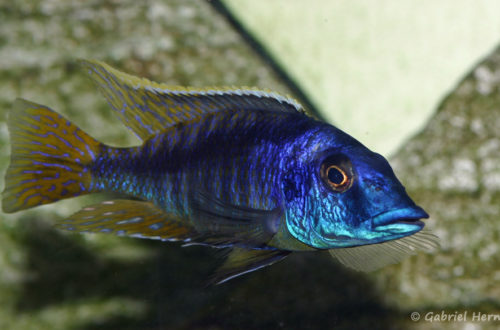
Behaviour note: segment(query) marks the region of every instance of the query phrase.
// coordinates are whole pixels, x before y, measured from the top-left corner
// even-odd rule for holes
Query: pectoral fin
[[[249,272],[251,272],[269,265],[281,260],[291,253],[290,251],[278,250],[248,250],[240,248],[233,248],[222,266],[218,268],[214,275],[211,279],[211,283],[216,284],[221,284],[231,279]]]
[[[330,249],[330,254],[337,259],[344,265],[355,270],[367,272],[373,271],[387,265],[397,263],[409,256],[414,255],[421,251],[431,252],[439,246],[438,237],[427,231],[421,231],[417,233],[400,239],[377,244],[359,246],[350,248]]]
[[[127,236],[139,238],[155,239],[167,241],[184,241],[195,235],[194,229],[189,226],[185,222],[171,214],[167,213],[152,203],[143,201],[125,200],[113,200],[104,202],[84,208],[66,219],[55,225],[58,228],[71,231],[84,232],[107,233],[114,234],[120,236]]]
[[[210,237],[214,239],[233,244],[247,245],[251,247],[261,247],[270,241],[278,229],[281,213],[281,209],[277,208],[270,210],[259,209],[238,205],[234,205],[226,202],[206,192],[200,191],[196,191],[191,197],[190,201],[196,230],[203,236]]]

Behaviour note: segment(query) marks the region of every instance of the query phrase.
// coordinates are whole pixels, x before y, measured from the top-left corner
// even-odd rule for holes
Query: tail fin
[[[91,192],[91,175],[89,171],[89,166],[98,154],[101,147],[100,143],[92,138],[66,119],[47,107],[17,98],[14,104],[14,109],[9,113],[8,123],[11,139],[11,161],[5,177],[5,186],[2,203],[3,211],[9,213],[56,201],[62,199],[81,195]]]

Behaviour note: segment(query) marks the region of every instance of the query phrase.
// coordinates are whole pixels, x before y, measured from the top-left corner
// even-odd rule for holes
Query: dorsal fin
[[[172,86],[153,82],[143,78],[139,78],[119,71],[104,63],[94,60],[81,60],[82,65],[88,69],[89,75],[103,93],[111,107],[116,110],[121,120],[140,138],[144,140],[154,134],[178,123],[195,119],[205,114],[219,111],[235,109],[242,110],[264,110],[294,112],[304,112],[302,106],[292,98],[283,96],[277,93],[250,88],[199,88]]]

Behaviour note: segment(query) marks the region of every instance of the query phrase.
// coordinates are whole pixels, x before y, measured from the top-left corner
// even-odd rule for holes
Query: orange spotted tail
[[[88,167],[99,153],[102,145],[59,114],[44,106],[20,99],[16,99],[13,110],[9,113],[8,124],[11,140],[11,161],[5,177],[5,186],[2,203],[3,211],[9,213],[56,201],[62,199],[82,195],[91,192],[91,175]]]

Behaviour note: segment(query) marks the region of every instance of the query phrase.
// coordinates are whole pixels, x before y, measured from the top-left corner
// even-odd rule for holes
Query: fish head
[[[428,218],[428,214],[409,197],[400,181],[396,177],[389,163],[383,156],[371,151],[353,138],[331,126],[324,132],[317,132],[316,139],[312,140],[293,157],[293,165],[284,177],[282,187],[284,192],[286,225],[290,233],[301,242],[315,248],[324,249],[338,248],[380,243],[401,238],[416,233],[424,227],[423,218]]]

